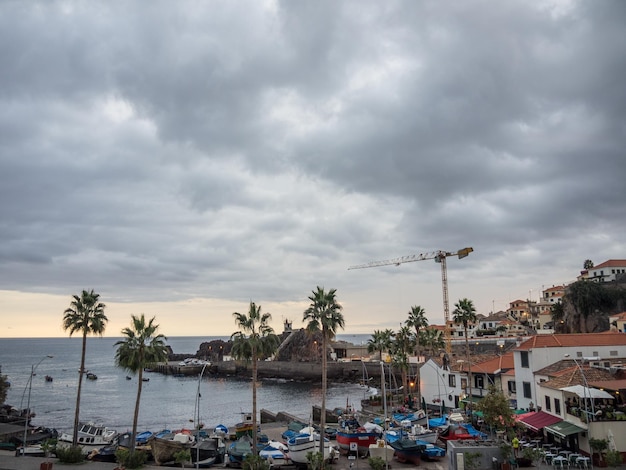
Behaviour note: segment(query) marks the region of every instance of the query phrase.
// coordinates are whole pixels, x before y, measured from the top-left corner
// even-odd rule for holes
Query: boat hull
[[[159,438],[153,437],[149,442],[155,464],[160,466],[168,463],[174,461],[174,454],[181,450],[190,449],[192,445],[190,436],[186,441],[181,437],[176,438],[181,434],[176,434],[173,439]]]
[[[349,452],[351,444],[356,444],[357,446],[359,456],[365,456],[368,454],[370,445],[376,444],[379,437],[380,437],[377,433],[369,432],[353,432],[337,431],[336,436],[336,440],[340,450],[343,454]]]
[[[303,434],[298,434],[287,441],[289,452],[289,458],[295,463],[300,464],[304,464],[308,463],[307,458],[307,453],[312,452],[314,453],[319,451],[320,446],[319,435]],[[324,460],[326,460],[334,458],[334,453],[329,441],[324,439],[323,454]]]
[[[85,455],[89,454],[95,450],[98,450],[104,447],[113,445],[118,436],[117,431],[91,423],[80,423],[78,433],[78,440],[77,444],[81,447]],[[72,446],[73,440],[73,434],[67,433],[62,433],[58,438],[57,443],[57,447],[64,448],[68,448]]]
[[[395,452],[395,456],[398,461],[402,463],[410,463],[414,465],[420,465],[422,453],[426,446],[425,445],[421,445],[414,441],[409,439],[400,439],[390,443]]]

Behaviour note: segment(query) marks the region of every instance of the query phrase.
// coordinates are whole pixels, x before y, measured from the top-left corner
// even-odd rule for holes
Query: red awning
[[[550,425],[555,424],[562,421],[562,419],[548,413],[540,411],[531,415],[525,416],[521,419],[519,421],[527,427],[535,431],[539,431],[546,426]]]

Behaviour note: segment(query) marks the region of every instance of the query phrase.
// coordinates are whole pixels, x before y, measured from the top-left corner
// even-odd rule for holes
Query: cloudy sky
[[[433,323],[443,323],[441,272],[434,260],[350,271],[348,266],[418,253],[474,247],[470,257],[447,259],[451,310],[460,297],[473,299],[479,313],[502,310],[514,299],[538,298],[542,288],[573,281],[587,258],[598,264],[610,258],[626,259],[626,1],[610,1],[289,1],[123,2],[6,0],[0,3],[0,337],[63,336],[61,317],[73,294],[93,288],[107,305],[108,336],[117,336],[133,314],[155,315],[164,335],[228,335],[236,330],[232,312],[246,312],[251,299],[272,315],[278,332],[287,318],[302,327],[302,313],[315,286],[337,289],[349,335],[400,326],[412,305],[422,305]]]

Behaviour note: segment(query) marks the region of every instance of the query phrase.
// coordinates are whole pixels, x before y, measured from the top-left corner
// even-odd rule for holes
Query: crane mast
[[[446,352],[449,354],[451,353],[451,337],[450,324],[449,301],[448,290],[447,269],[446,258],[452,256],[456,256],[460,259],[466,257],[473,251],[473,247],[467,247],[454,252],[450,252],[439,250],[432,252],[410,255],[392,259],[379,261],[375,261],[359,265],[352,266],[348,268],[349,270],[391,265],[399,266],[401,264],[405,263],[432,259],[436,262],[441,264],[441,273],[443,297],[444,317],[445,324],[444,328]]]

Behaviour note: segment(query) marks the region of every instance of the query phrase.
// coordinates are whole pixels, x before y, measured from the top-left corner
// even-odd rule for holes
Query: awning
[[[466,397],[460,400],[461,403],[468,403],[470,402],[476,404],[482,401],[483,397],[477,397],[474,396],[470,397]]]
[[[605,391],[598,389],[590,387],[585,387],[581,385],[568,386],[570,387],[561,388],[560,390],[576,394],[577,396],[581,398],[614,399],[615,397]]]
[[[527,427],[535,431],[539,431],[545,427],[551,425],[555,424],[562,421],[562,419],[548,413],[541,411],[539,411],[531,415],[520,419],[519,422],[523,424]]]
[[[585,432],[586,430],[576,425],[566,421],[562,421],[562,422],[546,426],[545,425],[545,429],[549,432],[561,438],[565,438],[567,436],[581,432]]]

